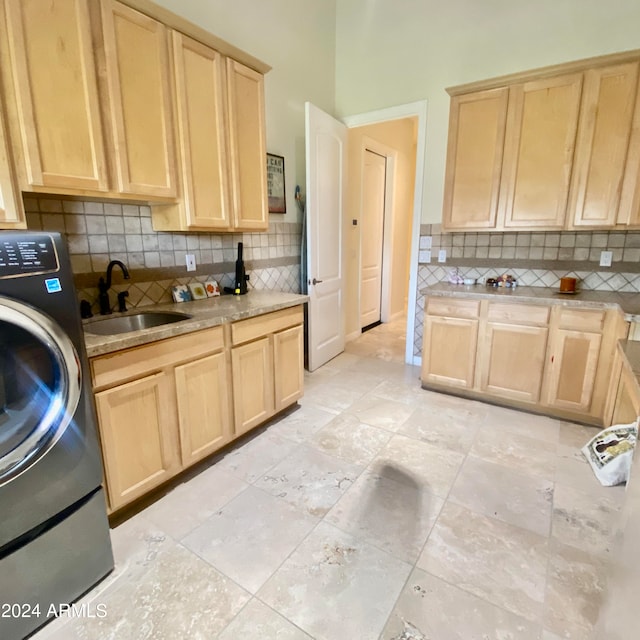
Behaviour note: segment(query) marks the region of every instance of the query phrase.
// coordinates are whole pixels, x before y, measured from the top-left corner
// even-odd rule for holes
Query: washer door
[[[82,379],[81,369],[77,352],[68,337],[50,317],[23,303],[0,296],[0,486],[9,482],[32,466],[53,447],[71,423],[79,401]]]

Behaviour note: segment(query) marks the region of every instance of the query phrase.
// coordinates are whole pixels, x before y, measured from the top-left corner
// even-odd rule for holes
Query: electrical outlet
[[[426,263],[431,263],[432,258],[432,254],[431,250],[428,249],[426,250],[419,251],[422,258],[421,262]]]
[[[187,271],[195,271],[196,269],[196,264],[195,255],[193,254],[186,254],[186,265]]]
[[[432,236],[422,236],[420,239],[420,248],[423,249],[431,249],[432,247]]]
[[[601,251],[599,266],[609,267],[612,266],[612,258],[613,254],[612,251]]]
[[[447,254],[446,249],[440,249],[438,252],[438,263],[445,263]]]

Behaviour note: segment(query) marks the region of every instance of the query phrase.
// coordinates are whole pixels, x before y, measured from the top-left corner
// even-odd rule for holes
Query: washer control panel
[[[58,271],[59,265],[53,239],[48,235],[30,234],[26,235],[16,234],[0,234],[0,278],[16,277],[26,275],[44,274]]]

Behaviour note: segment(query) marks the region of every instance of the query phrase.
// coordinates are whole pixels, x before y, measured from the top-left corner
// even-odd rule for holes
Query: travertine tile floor
[[[403,365],[404,322],[379,326],[349,345],[345,353],[307,377],[300,408],[229,450],[193,479],[181,485],[112,531],[117,570],[83,600],[91,606],[105,605],[106,618],[59,619],[35,635],[40,640],[96,639],[345,640],[586,640],[597,616],[616,516],[624,497],[624,487],[601,489],[578,450],[595,431],[578,425],[424,391],[420,388],[418,368]]]

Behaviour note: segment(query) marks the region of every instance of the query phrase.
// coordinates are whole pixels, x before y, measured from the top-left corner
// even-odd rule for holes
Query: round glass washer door
[[[67,335],[51,318],[26,304],[0,296],[0,486],[11,481],[31,467],[54,446],[72,422],[80,397],[82,373],[77,352]]]

